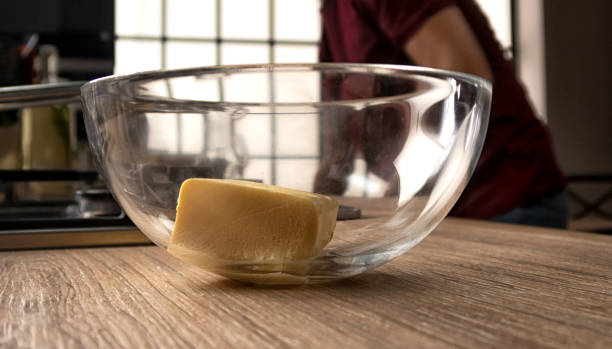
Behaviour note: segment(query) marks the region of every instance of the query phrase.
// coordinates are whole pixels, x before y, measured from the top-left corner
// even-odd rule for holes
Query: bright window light
[[[490,23],[497,38],[504,48],[510,48],[512,45],[512,36],[511,13],[511,4],[510,0],[475,0],[488,17]]]
[[[321,0],[115,0],[115,74],[124,74],[150,70],[207,66],[220,64],[279,63],[308,63],[318,61],[318,42],[321,30],[320,6]],[[236,122],[235,131],[251,156],[243,173],[243,177],[299,189],[312,190],[312,182],[299,180],[303,173],[315,174],[319,164],[320,134],[318,117],[308,116],[294,118],[258,116],[249,115]],[[200,114],[184,114],[179,118],[174,114],[150,114],[147,118],[151,134],[148,147],[153,150],[172,153],[201,153],[206,149],[206,127],[212,124]],[[230,81],[222,85],[214,79],[200,82],[195,90],[189,78],[177,79],[170,85],[151,86],[153,90],[179,98],[212,101],[249,99],[264,103],[273,100],[294,100],[300,91],[293,89],[269,93],[270,79],[264,75],[258,83],[265,87],[254,94],[238,87]],[[510,0],[476,0],[488,17],[496,35],[503,47],[510,48],[512,44]],[[364,160],[358,155],[346,195],[360,196],[364,195],[379,196],[384,194],[386,183],[368,171]],[[420,139],[419,152],[401,154],[397,164],[423,160],[426,166],[433,166],[427,162],[439,156],[439,149],[430,142]],[[425,170],[412,172],[413,182],[402,187],[402,196],[409,196],[424,179]],[[310,135],[306,139],[319,141],[298,142],[297,131]]]
[[[166,0],[167,26],[166,30],[168,37],[195,38],[215,38],[216,18],[216,0]]]

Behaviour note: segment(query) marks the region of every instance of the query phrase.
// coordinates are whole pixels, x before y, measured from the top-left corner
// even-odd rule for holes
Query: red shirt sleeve
[[[447,6],[456,5],[455,0],[365,0],[364,4],[369,12],[375,14],[378,25],[383,34],[390,39],[394,46],[401,49],[409,39],[420,27],[423,23],[433,15]]]

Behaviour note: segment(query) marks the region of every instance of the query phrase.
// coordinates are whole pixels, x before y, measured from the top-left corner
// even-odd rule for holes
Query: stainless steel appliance
[[[81,160],[90,156],[83,134],[79,140],[74,134],[78,125],[81,121],[78,111],[80,107],[80,88],[82,82],[63,83],[9,87],[0,88],[0,112],[19,109],[23,111],[29,108],[37,108],[61,105],[73,105],[73,122],[66,125],[71,136],[71,146],[67,151],[82,164],[52,168],[36,168],[36,166],[24,166],[24,142],[22,138],[19,149],[12,149],[7,146],[0,150],[0,157],[20,158],[18,167],[5,164],[0,169],[0,250],[28,248],[130,244],[150,243],[148,239],[141,234],[115,201],[94,167],[81,165],[89,162]],[[58,151],[46,149],[45,141],[51,142],[51,137],[33,136],[42,145],[32,151],[32,158],[43,151]],[[26,134],[19,129],[25,126],[21,124],[13,127],[11,133]],[[42,122],[42,117],[38,120],[35,113],[31,113],[31,123]]]

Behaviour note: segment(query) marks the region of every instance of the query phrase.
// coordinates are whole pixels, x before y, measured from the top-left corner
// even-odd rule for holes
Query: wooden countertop
[[[326,348],[330,347],[359,348],[530,347],[612,348],[612,236],[515,226],[447,218],[426,240],[399,258],[377,269],[349,279],[329,284],[288,288],[260,288],[239,284],[198,269],[173,258],[161,249],[153,246],[19,251],[0,252],[0,347],[194,347],[198,348],[217,347],[256,348],[275,347]]]

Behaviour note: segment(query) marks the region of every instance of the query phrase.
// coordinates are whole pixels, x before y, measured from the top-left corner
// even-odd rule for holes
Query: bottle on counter
[[[71,168],[70,135],[70,111],[67,105],[46,106],[21,109],[22,168],[28,170],[48,170],[67,169]],[[60,182],[32,182],[25,185],[21,194],[22,199],[40,200],[45,199],[61,199],[73,197],[73,189],[70,183]],[[52,45],[41,45],[38,50],[39,54],[36,60],[39,83],[51,83],[58,82],[58,64],[59,56],[57,48]]]

